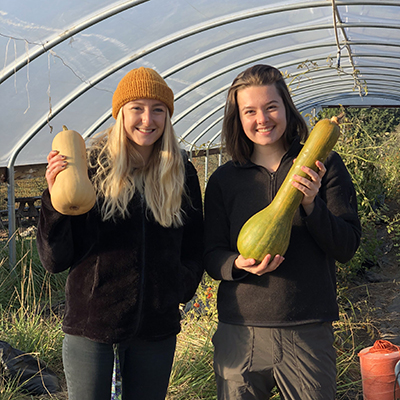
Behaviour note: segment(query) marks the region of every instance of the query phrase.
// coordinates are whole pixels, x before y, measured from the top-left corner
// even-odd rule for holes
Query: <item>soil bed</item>
[[[381,253],[375,265],[369,266],[362,275],[357,278],[352,286],[345,293],[353,305],[354,309],[359,310],[364,320],[372,324],[375,330],[369,332],[369,340],[366,336],[366,341],[365,346],[373,345],[374,341],[380,339],[387,340],[392,343],[400,346],[400,298],[399,293],[400,287],[399,248],[394,245],[393,238],[387,233],[387,226],[383,223],[377,224],[377,239],[381,242],[380,249]],[[394,215],[400,212],[399,204],[392,202],[386,204],[389,209],[389,215]]]

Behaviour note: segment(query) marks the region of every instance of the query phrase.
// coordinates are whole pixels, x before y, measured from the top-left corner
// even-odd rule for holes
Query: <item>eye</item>
[[[158,107],[154,109],[153,108],[153,112],[157,113],[161,113],[165,112],[165,109],[161,108],[162,107]]]
[[[133,105],[131,106],[127,109],[134,111],[140,111],[141,109],[141,107],[137,105]]]

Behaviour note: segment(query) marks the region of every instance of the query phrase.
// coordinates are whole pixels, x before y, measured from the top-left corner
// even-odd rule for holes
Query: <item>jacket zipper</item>
[[[270,178],[270,183],[271,181],[270,188],[270,201],[271,203],[277,193],[277,186],[276,188],[277,183],[276,176],[276,172],[269,172]]]

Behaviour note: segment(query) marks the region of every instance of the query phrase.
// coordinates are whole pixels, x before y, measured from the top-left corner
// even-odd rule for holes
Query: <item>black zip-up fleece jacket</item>
[[[208,182],[205,199],[205,267],[210,276],[221,281],[218,294],[218,309],[220,322],[233,324],[272,327],[292,326],[323,321],[338,320],[338,308],[336,300],[336,288],[335,259],[344,264],[351,259],[358,248],[362,229],[358,218],[356,194],[348,172],[338,153],[331,152],[325,163],[327,171],[322,180],[322,184],[313,211],[308,217],[300,206],[294,217],[289,248],[284,256],[285,260],[275,271],[259,276],[233,269],[234,261],[238,255],[236,243],[239,231],[245,222],[253,215],[270,204],[302,147],[297,138],[282,159],[279,167],[275,173],[270,173],[264,168],[249,162],[242,166],[231,161],[217,169]]]
[[[130,217],[113,222],[102,222],[97,203],[92,210],[82,216],[66,216],[59,213],[52,207],[48,189],[44,191],[38,228],[37,245],[41,261],[45,269],[54,274],[69,269],[66,287],[66,306],[63,328],[64,333],[81,336],[103,343],[117,343],[137,337],[149,340],[159,340],[177,334],[180,330],[180,317],[179,304],[188,302],[195,292],[203,273],[202,259],[203,247],[203,219],[201,194],[196,170],[190,162],[186,160],[186,188],[189,200],[184,198],[185,224],[179,228],[164,228],[147,212],[143,197],[136,193],[129,205]]]

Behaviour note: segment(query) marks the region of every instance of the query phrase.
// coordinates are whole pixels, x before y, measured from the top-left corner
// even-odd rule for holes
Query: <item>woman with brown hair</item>
[[[361,231],[357,213],[356,195],[348,172],[337,152],[331,152],[324,164],[316,160],[317,172],[307,167],[302,167],[308,178],[294,175],[292,185],[303,194],[302,202],[294,217],[290,243],[286,254],[273,257],[269,253],[261,263],[243,257],[237,250],[237,239],[240,229],[250,217],[270,204],[286,176],[308,135],[307,125],[294,105],[282,74],[276,68],[266,65],[256,65],[239,74],[229,89],[222,132],[224,142],[232,160],[217,169],[209,179],[205,199],[205,268],[211,277],[221,281],[218,292],[219,323],[213,341],[215,347],[214,364],[219,400],[264,400],[270,398],[272,389],[276,386],[285,400],[334,400],[336,389],[336,369],[332,322],[338,319],[338,306],[336,300],[335,260],[345,263],[352,258],[359,245]]]

